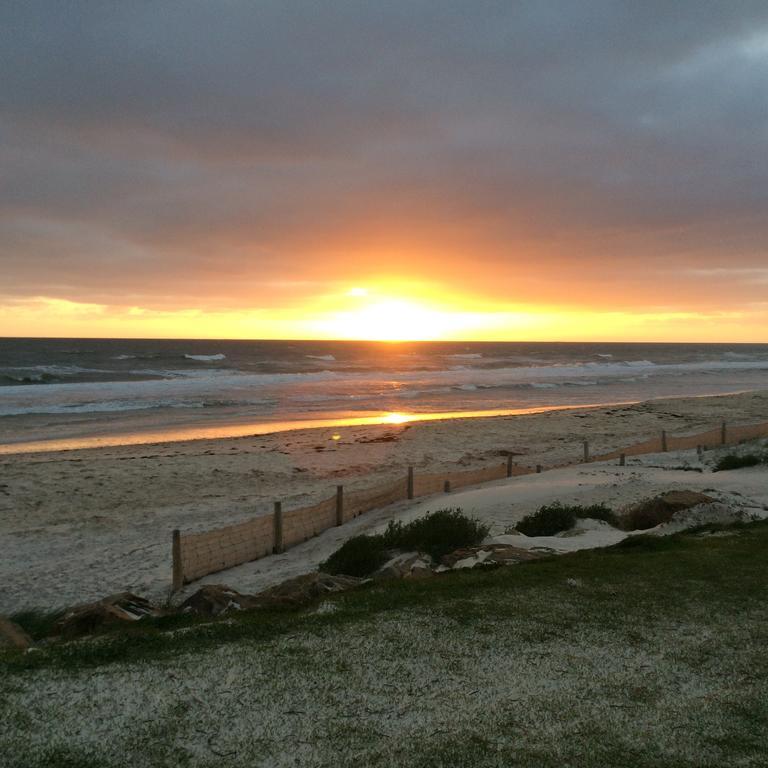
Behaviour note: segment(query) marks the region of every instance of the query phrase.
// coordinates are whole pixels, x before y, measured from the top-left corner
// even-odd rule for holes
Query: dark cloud
[[[414,0],[327,2],[64,2],[5,2],[0,9],[0,248],[6,293],[108,301],[126,293],[150,303],[273,303],[267,283],[284,276],[317,281],[389,273],[446,279],[499,298],[515,293],[528,300],[592,301],[594,288],[622,294],[632,306],[666,306],[681,295],[691,306],[713,301],[711,280],[694,269],[761,267],[768,247],[768,92],[768,5],[764,2],[540,2],[421,2]],[[755,292],[737,275],[720,280],[720,301],[735,302]]]

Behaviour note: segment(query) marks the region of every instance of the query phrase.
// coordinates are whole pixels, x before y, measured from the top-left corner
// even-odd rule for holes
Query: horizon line
[[[768,345],[768,341],[717,341],[657,340],[627,340],[585,339],[571,340],[551,339],[545,340],[523,339],[417,339],[352,339],[306,338],[289,337],[277,338],[178,337],[168,336],[13,336],[0,335],[0,340],[39,340],[43,341],[62,340],[104,341],[177,341],[226,342],[241,342],[246,343],[259,342],[334,343],[354,344],[361,343],[391,345],[415,343],[426,344],[456,343],[471,344],[654,344],[726,345]]]

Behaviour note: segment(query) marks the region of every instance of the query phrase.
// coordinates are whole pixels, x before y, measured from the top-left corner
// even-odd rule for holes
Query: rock
[[[203,586],[180,605],[179,610],[184,613],[191,613],[206,616],[218,616],[232,610],[247,610],[257,607],[255,596],[242,594],[225,585],[207,584]]]
[[[655,497],[640,502],[625,509],[621,514],[622,527],[627,530],[645,530],[670,521],[675,513],[704,504],[711,504],[716,500],[698,491],[684,490],[667,491]]]
[[[694,527],[705,525],[730,525],[737,522],[746,522],[754,519],[751,513],[746,508],[714,502],[709,504],[701,504],[682,510],[676,511],[669,522],[664,523],[648,533],[652,534],[665,535],[682,531]]]
[[[149,616],[161,616],[166,612],[155,606],[146,599],[128,592],[124,592],[108,596],[98,601],[73,607],[67,610],[54,626],[53,634],[57,635],[73,637],[90,634],[103,627],[127,621],[136,621]]]
[[[332,575],[320,572],[312,572],[286,581],[254,595],[240,593],[225,585],[205,585],[181,604],[180,611],[208,616],[218,616],[231,611],[250,610],[290,605],[306,605],[320,597],[354,588],[370,580],[341,575]]]
[[[452,569],[456,570],[463,569],[471,569],[477,566],[485,564],[496,564],[489,560],[492,554],[491,549],[481,549],[476,552],[468,554],[454,562]]]
[[[22,628],[10,620],[0,616],[0,648],[6,648],[11,647],[21,650],[25,650],[32,645],[32,640]]]
[[[431,557],[425,554],[418,552],[409,552],[396,555],[381,567],[378,571],[374,573],[373,577],[377,579],[404,578],[425,578],[433,575]]]
[[[352,589],[369,582],[369,579],[343,575],[333,575],[321,572],[312,572],[289,580],[259,593],[255,597],[261,607],[267,607],[281,605],[301,605],[309,603],[319,597]]]
[[[489,544],[475,547],[463,548],[444,556],[441,560],[443,566],[448,569],[461,568],[470,568],[480,565],[496,565],[513,564],[542,558],[542,553],[540,553],[506,544]]]
[[[658,499],[677,510],[687,509],[698,505],[711,503],[715,500],[711,497],[698,491],[686,490],[673,490],[661,494]]]

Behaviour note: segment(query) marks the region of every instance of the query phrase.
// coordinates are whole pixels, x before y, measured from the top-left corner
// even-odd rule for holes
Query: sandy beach
[[[4,556],[0,565],[0,613],[33,606],[48,608],[96,598],[125,588],[158,600],[168,595],[171,530],[199,531],[267,512],[276,499],[289,509],[327,496],[340,483],[353,490],[403,475],[411,464],[418,470],[480,467],[511,451],[520,463],[551,465],[580,460],[583,440],[589,439],[594,453],[628,445],[665,429],[675,435],[715,427],[722,418],[734,424],[762,421],[768,413],[768,391],[736,395],[651,401],[634,405],[559,411],[529,415],[292,431],[260,436],[3,456],[0,462],[0,534]],[[497,490],[483,500],[488,488],[451,495],[450,501],[502,527],[539,505],[555,499],[605,501],[618,507],[657,489],[669,487],[716,488],[726,493],[740,491],[733,476],[673,470],[684,462],[696,466],[695,452],[633,459],[625,469],[604,465],[569,468],[492,484]],[[287,552],[208,577],[207,581],[226,583],[241,589],[259,588],[312,568],[348,536],[381,525],[394,516],[418,514],[447,502],[443,496],[371,513]],[[742,488],[746,506],[768,504],[766,475],[755,469],[753,487]]]

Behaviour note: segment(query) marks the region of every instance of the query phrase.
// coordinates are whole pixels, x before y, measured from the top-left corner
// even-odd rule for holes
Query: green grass
[[[767,523],[739,525],[729,537],[635,537],[634,544],[567,555],[505,568],[453,573],[427,580],[374,584],[327,601],[335,610],[296,609],[252,613],[214,622],[182,617],[132,624],[127,632],[107,634],[95,640],[56,645],[26,655],[7,651],[0,656],[0,752],[9,768],[121,766],[174,766],[479,766],[671,767],[762,766],[768,735],[768,678]]]

